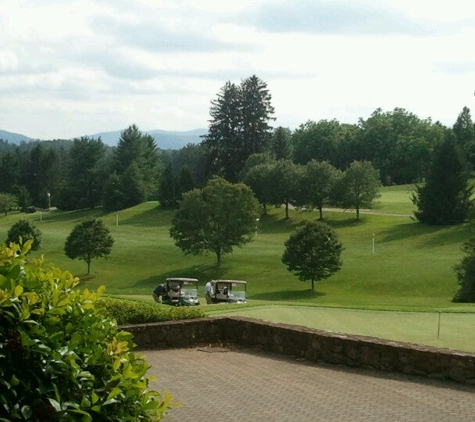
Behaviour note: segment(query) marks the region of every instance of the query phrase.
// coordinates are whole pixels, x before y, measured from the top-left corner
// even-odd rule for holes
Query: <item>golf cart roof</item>
[[[176,277],[172,277],[165,280],[168,282],[184,282],[197,283],[198,281],[198,279],[192,278],[184,278]]]
[[[216,283],[230,284],[237,285],[245,285],[246,283],[246,281],[240,280],[231,280],[225,279],[227,280],[215,280]]]

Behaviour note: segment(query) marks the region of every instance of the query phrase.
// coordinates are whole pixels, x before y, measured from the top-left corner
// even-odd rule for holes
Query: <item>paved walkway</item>
[[[475,421],[475,388],[450,382],[443,382],[408,376],[322,364],[311,363],[295,358],[246,350],[213,348],[188,349],[142,352],[152,366],[148,374],[156,376],[158,380],[151,383],[151,387],[160,391],[168,390],[183,407],[174,409],[164,421],[223,422],[280,422],[318,421],[333,422],[377,421],[382,422],[407,421],[416,422]]]

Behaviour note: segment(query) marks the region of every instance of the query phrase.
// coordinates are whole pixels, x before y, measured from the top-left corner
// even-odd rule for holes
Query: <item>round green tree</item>
[[[101,219],[91,218],[76,225],[66,240],[64,249],[65,253],[69,258],[83,260],[87,263],[87,274],[89,274],[91,261],[95,258],[106,257],[110,254],[112,246],[114,241],[109,230]]]
[[[20,219],[12,225],[8,232],[6,241],[7,245],[11,243],[20,243],[20,237],[23,243],[29,240],[32,240],[31,250],[38,250],[41,244],[42,233],[30,220],[24,219]]]
[[[173,218],[170,233],[176,244],[185,253],[190,253],[196,255],[205,252],[215,252],[219,264],[223,255],[232,252],[234,246],[241,246],[251,241],[256,227],[256,219],[258,215],[259,204],[251,189],[243,183],[233,184],[220,177],[213,177],[202,190],[197,189],[184,193],[180,205]]]
[[[300,227],[293,233],[285,243],[285,250],[281,261],[286,265],[288,270],[298,276],[299,280],[304,281],[311,280],[311,288],[313,292],[315,282],[329,277],[341,269],[342,263],[341,258],[341,254],[343,247],[335,231],[327,224],[320,221],[311,221]]]

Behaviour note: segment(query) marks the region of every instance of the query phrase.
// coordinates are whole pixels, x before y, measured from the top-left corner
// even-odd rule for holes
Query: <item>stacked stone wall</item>
[[[446,379],[468,384],[475,384],[475,354],[447,349],[436,348],[361,336],[333,333],[304,327],[266,322],[249,318],[233,317],[212,318],[123,326],[121,328],[134,334],[134,341],[141,349],[157,349],[186,348],[207,345],[231,345],[244,348],[256,349],[303,358],[311,361],[388,371],[439,379]]]

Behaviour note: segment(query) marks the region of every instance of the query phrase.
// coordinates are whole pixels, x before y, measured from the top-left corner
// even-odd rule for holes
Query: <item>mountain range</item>
[[[202,140],[201,136],[207,134],[207,129],[198,129],[187,131],[167,131],[157,129],[159,130],[143,131],[144,134],[148,134],[153,137],[158,148],[165,150],[169,149],[176,150],[180,149],[189,144],[199,144]],[[110,146],[115,146],[117,145],[123,130],[117,130],[119,131],[102,132],[90,135],[82,135],[97,139],[100,137],[103,143]],[[31,138],[24,135],[0,130],[0,140],[7,141],[12,144],[19,144],[23,142],[37,141],[38,139]]]

